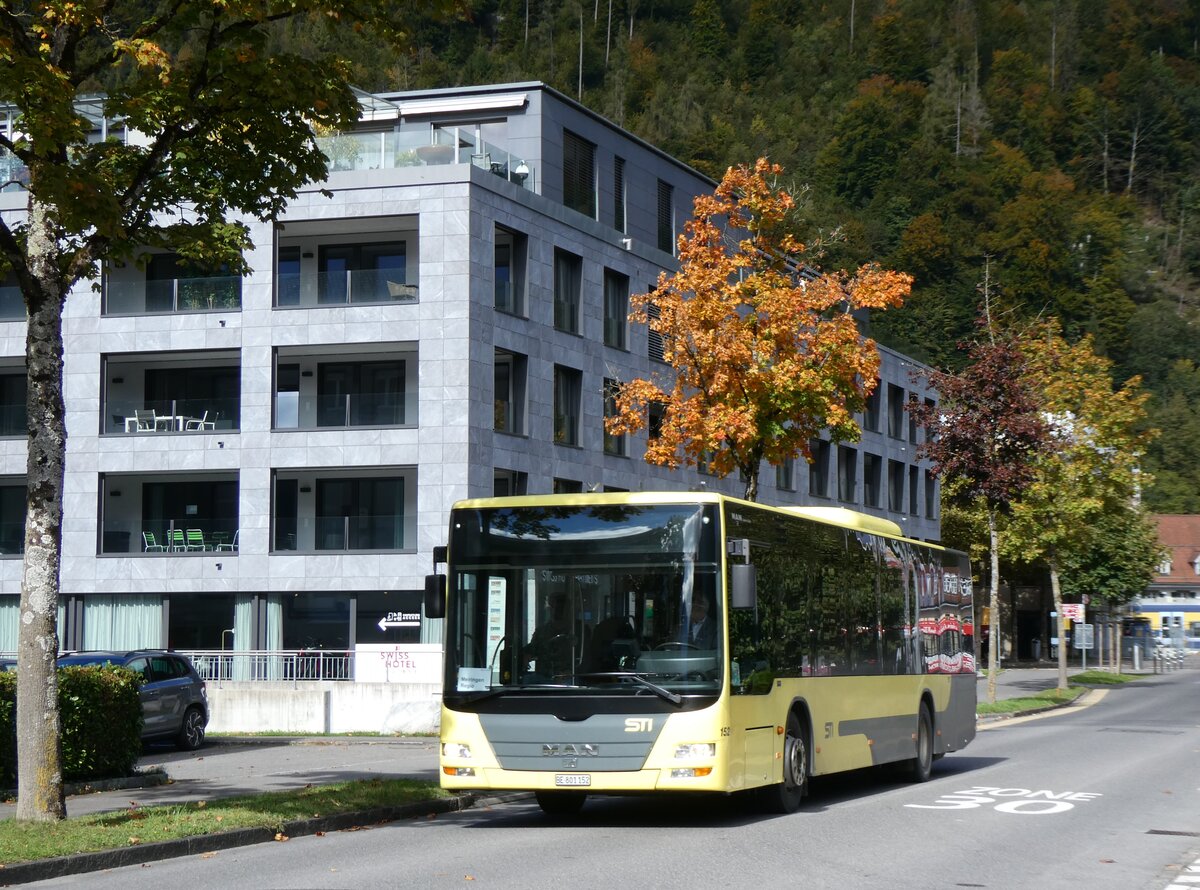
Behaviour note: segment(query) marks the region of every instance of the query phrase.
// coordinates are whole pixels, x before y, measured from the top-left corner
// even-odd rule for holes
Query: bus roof
[[[780,506],[746,501],[742,499],[714,492],[676,491],[644,491],[640,492],[622,492],[528,495],[496,498],[467,499],[454,503],[454,509],[485,509],[503,507],[555,507],[609,505],[646,505],[692,503],[718,504],[724,502],[747,505],[809,519],[820,523],[891,538],[908,540],[902,528],[893,521],[841,507],[799,506]],[[946,549],[940,545],[924,542],[914,542],[936,549]]]

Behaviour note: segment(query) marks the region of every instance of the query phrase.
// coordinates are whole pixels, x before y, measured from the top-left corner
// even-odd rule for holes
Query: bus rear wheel
[[[774,813],[789,814],[798,810],[808,789],[808,778],[807,743],[803,725],[796,713],[789,713],[786,723],[782,764],[783,782],[760,789],[760,793],[764,810]]]
[[[548,815],[564,817],[578,815],[584,804],[587,796],[586,792],[576,791],[537,791],[535,795],[537,803],[543,812]]]
[[[916,740],[916,756],[907,762],[906,767],[907,776],[911,781],[919,783],[928,781],[931,775],[933,759],[933,725],[928,706],[923,702],[919,710]]]

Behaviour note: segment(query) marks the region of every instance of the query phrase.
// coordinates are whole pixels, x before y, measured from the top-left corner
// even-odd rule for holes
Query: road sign
[[[1064,603],[1061,607],[1061,613],[1064,620],[1080,622],[1084,620],[1085,616],[1085,605],[1081,603]]]
[[[1082,623],[1076,622],[1074,629],[1074,649],[1090,650],[1094,648],[1094,625],[1090,623]]]

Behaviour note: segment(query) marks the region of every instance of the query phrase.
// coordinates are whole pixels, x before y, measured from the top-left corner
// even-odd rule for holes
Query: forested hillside
[[[1162,434],[1145,463],[1156,480],[1145,500],[1156,511],[1200,513],[1200,2],[1195,0],[730,0],[475,0],[465,21],[421,24],[413,52],[401,55],[362,36],[351,47],[365,89],[400,89],[537,79],[550,84],[717,179],[728,165],[767,155],[807,190],[808,238],[827,241],[826,266],[848,265],[871,258],[916,276],[908,306],[876,317],[873,332],[882,341],[941,367],[955,366],[955,343],[972,334],[985,268],[992,298],[1013,318],[1055,315],[1071,338],[1090,332],[1124,378],[1139,373],[1154,394],[1153,419]]]

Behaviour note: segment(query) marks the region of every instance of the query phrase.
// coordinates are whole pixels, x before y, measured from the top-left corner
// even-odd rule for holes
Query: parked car
[[[176,653],[159,650],[136,650],[129,652],[99,651],[75,652],[60,655],[57,662],[60,667],[110,664],[124,667],[142,674],[144,679],[139,692],[144,720],[142,740],[173,738],[180,749],[195,750],[202,746],[209,717],[206,686],[188,659]]]

